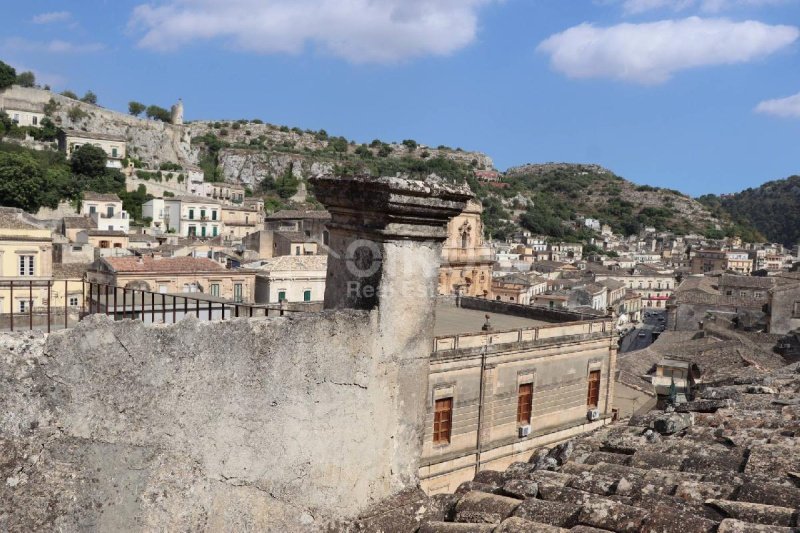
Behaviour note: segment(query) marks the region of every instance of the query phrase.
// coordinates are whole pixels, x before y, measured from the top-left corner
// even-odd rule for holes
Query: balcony
[[[476,248],[443,248],[443,262],[453,264],[482,264],[494,262],[496,259],[496,252],[491,248],[485,246]]]

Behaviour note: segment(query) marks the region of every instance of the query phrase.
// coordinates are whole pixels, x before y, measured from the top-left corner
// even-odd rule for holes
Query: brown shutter
[[[589,373],[588,382],[588,392],[587,403],[589,407],[597,407],[599,403],[600,389],[600,377],[601,373],[598,369]]]
[[[518,424],[525,425],[529,425],[531,420],[533,385],[530,383],[519,385],[518,399],[517,420]]]
[[[451,438],[452,414],[453,399],[451,397],[440,399],[435,401],[434,425],[433,432],[433,440],[435,444],[440,444],[449,443]]]

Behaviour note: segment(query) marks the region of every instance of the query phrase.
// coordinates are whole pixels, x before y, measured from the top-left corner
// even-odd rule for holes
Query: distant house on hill
[[[114,168],[122,168],[122,161],[126,156],[126,138],[123,136],[104,133],[86,132],[74,130],[60,130],[58,137],[59,150],[66,153],[67,158],[71,157],[72,153],[82,146],[88,144],[102,148],[106,152],[108,159],[107,166]]]

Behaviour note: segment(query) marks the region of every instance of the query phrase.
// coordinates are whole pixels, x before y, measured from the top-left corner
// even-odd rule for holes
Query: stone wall
[[[73,531],[89,525],[98,530],[221,530],[266,529],[289,531],[319,528],[329,520],[355,513],[366,503],[387,496],[417,478],[406,453],[419,454],[415,414],[408,420],[398,419],[392,408],[405,397],[389,333],[376,337],[376,316],[365,312],[341,311],[310,316],[203,323],[189,317],[175,326],[145,326],[136,320],[114,322],[100,314],[84,320],[77,328],[43,337],[27,334],[10,334],[2,337],[0,364],[4,378],[0,384],[2,469],[0,529]]]

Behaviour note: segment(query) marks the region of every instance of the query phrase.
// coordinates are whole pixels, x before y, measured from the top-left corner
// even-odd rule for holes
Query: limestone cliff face
[[[358,144],[348,144],[345,151],[335,155],[329,148],[334,139],[297,129],[281,128],[275,125],[242,121],[237,122],[225,121],[220,122],[196,121],[187,125],[189,136],[194,139],[211,133],[232,148],[222,149],[219,154],[219,163],[226,181],[252,187],[256,185],[267,176],[279,176],[291,168],[295,176],[305,178],[331,172],[342,156],[355,157]],[[492,158],[483,153],[432,147],[420,145],[410,149],[403,144],[393,143],[388,145],[387,158],[432,158],[441,157],[479,168],[493,168]],[[378,147],[368,148],[373,157],[378,157]]]
[[[143,119],[69,98],[45,90],[15,86],[0,94],[0,104],[18,101],[43,109],[45,104],[52,98],[59,106],[52,116],[57,125],[64,128],[124,136],[127,140],[128,154],[156,166],[162,162],[169,162],[194,164],[197,160],[197,151],[191,147],[190,138],[185,128],[154,120]],[[74,120],[70,119],[70,112],[75,108],[83,112],[81,118]]]
[[[331,173],[334,167],[332,162],[319,161],[302,155],[237,149],[222,149],[219,155],[219,163],[226,182],[237,183],[254,188],[267,176],[281,176],[290,168],[295,177],[302,178],[315,175]]]

